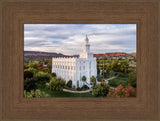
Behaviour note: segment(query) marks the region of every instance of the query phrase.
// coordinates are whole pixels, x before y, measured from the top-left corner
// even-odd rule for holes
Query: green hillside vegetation
[[[56,73],[51,73],[52,64],[52,60],[50,59],[34,59],[26,61],[24,61],[24,97],[106,97],[109,92],[109,88],[111,87],[115,87],[115,88],[121,85],[125,87],[130,86],[136,89],[136,59],[115,59],[109,60],[105,59],[101,58],[103,59],[97,59],[97,77],[92,76],[91,78],[91,82],[93,90],[89,92],[85,93],[76,93],[66,92],[62,90],[65,89],[73,91],[77,90],[78,91],[82,91],[87,90],[90,88],[86,85],[82,85],[84,86],[82,88],[78,87],[77,89],[73,87],[72,82],[72,80],[69,80],[66,84],[66,80],[62,78],[56,77]],[[83,76],[82,78],[83,82],[85,82],[87,77]],[[96,84],[96,78],[99,82],[99,84]],[[108,78],[108,84],[104,81]],[[114,79],[109,79],[112,78]]]

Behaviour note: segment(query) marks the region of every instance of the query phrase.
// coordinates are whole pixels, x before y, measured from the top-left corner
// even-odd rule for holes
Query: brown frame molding
[[[1,66],[0,70],[1,74],[0,85],[2,85],[0,88],[0,107],[1,111],[0,119],[3,120],[76,120],[128,120],[160,120],[159,111],[158,109],[159,105],[160,97],[158,92],[160,92],[159,75],[159,58],[160,60],[159,51],[159,37],[158,32],[160,27],[158,15],[160,6],[158,0],[151,1],[147,0],[134,1],[132,0],[120,0],[113,2],[110,0],[102,0],[98,1],[82,0],[42,0],[38,1],[24,0],[17,0],[13,1],[5,0],[0,3],[2,11],[1,13],[2,19],[0,23],[2,27],[1,32],[2,37],[0,42],[1,48]],[[98,24],[107,23],[137,23],[137,98],[27,98],[23,98],[23,31],[23,25],[27,23],[100,23]]]

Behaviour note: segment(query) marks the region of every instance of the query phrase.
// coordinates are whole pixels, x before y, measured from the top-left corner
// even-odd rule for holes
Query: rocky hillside
[[[129,55],[136,56],[136,53],[131,53],[117,52],[112,52],[114,53],[110,53],[98,54],[94,54],[94,57],[98,57],[107,56],[120,56]]]

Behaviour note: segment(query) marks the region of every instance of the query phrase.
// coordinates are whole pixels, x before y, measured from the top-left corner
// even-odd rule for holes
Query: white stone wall
[[[87,84],[90,84],[90,77],[93,76],[97,77],[97,71],[96,62],[96,58],[88,59],[83,58],[79,58],[78,60],[77,58],[77,69],[76,73],[77,71],[76,75],[78,80],[80,80],[80,85],[81,83],[80,87],[84,85],[83,84],[82,77],[85,76],[87,80],[86,79]]]
[[[87,80],[86,81],[89,85],[90,83],[90,78],[91,76],[95,76],[96,78],[97,74],[96,63],[96,58],[89,59],[81,58],[52,58],[52,72],[55,72],[57,76],[57,77],[61,77],[66,80],[66,84],[69,80],[72,80],[72,86],[75,86],[77,89],[77,83],[79,80],[79,87],[82,87],[83,85],[82,77],[85,76],[86,76]]]
[[[76,62],[77,58],[52,58],[52,72],[55,72],[57,76],[57,77],[61,77],[66,80],[66,84],[69,80],[75,80],[76,70]]]
[[[77,85],[79,82],[79,87],[82,87],[84,84],[83,80],[82,82],[82,77],[85,76],[86,78],[87,79],[85,84],[91,87],[90,82],[90,77],[92,76],[97,77],[97,73],[96,58],[93,57],[93,53],[90,52],[90,49],[89,40],[86,35],[85,43],[83,47],[83,52],[81,53],[79,58],[52,58],[52,72],[55,72],[57,76],[57,77],[61,77],[65,79],[66,80],[66,84],[69,80],[72,80],[72,86],[75,86],[77,88],[78,85]]]

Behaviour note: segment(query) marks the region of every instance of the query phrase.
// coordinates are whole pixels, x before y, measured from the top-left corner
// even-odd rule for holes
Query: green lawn
[[[117,78],[111,80],[114,80],[116,85],[119,85],[119,81],[122,80],[122,85],[124,86],[129,85],[127,83],[128,77],[115,77]]]
[[[95,97],[93,96],[92,96],[91,92],[85,93],[76,93],[64,92],[64,91],[60,93],[56,93],[47,89],[40,89],[40,90],[45,92],[45,93],[49,95],[49,97]]]
[[[112,78],[108,76],[103,78],[101,79],[107,79]]]

